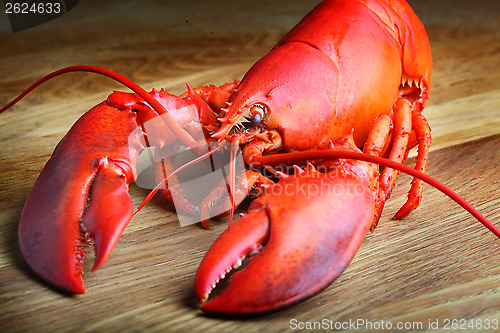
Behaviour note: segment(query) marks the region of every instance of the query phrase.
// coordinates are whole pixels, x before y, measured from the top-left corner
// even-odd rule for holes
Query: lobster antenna
[[[4,112],[18,102],[34,89],[43,83],[53,78],[69,72],[90,72],[102,75],[112,79],[124,85],[142,98],[156,111],[161,114],[166,124],[181,140],[187,146],[199,153],[198,144],[196,140],[188,133],[183,128],[179,126],[175,120],[160,103],[141,87],[131,80],[117,73],[107,69],[94,66],[80,65],[74,66],[66,67],[48,74],[38,80],[22,92],[13,100],[5,106],[0,109],[0,113]]]
[[[216,145],[214,149],[210,150],[207,152],[184,164],[175,170],[170,174],[162,179],[150,192],[141,203],[138,207],[136,211],[133,215],[137,213],[151,200],[161,187],[165,185],[171,177],[175,175],[189,167],[209,157],[215,153],[223,148],[225,143],[221,141]]]
[[[500,238],[500,230],[478,211],[469,203],[455,192],[435,179],[415,169],[408,166],[382,157],[370,155],[363,153],[344,150],[330,150],[328,151],[323,150],[319,151],[307,151],[279,154],[263,156],[255,155],[251,157],[250,165],[273,165],[283,163],[293,163],[299,161],[330,158],[334,158],[353,159],[360,160],[381,165],[398,170],[420,179],[442,192],[456,202],[472,215],[495,235]]]
[[[239,140],[235,139],[231,144],[230,157],[230,172],[229,176],[230,180],[229,187],[229,193],[231,206],[229,214],[228,227],[232,225],[234,216],[235,206],[235,200],[236,168],[236,159],[237,149],[239,146]]]

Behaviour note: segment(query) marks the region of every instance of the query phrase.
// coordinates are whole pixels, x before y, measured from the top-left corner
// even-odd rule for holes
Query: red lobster
[[[204,225],[212,210],[233,213],[241,197],[252,189],[260,189],[261,196],[251,203],[247,213],[225,231],[208,251],[195,277],[195,290],[204,311],[213,313],[242,314],[269,312],[298,302],[320,291],[340,275],[352,259],[368,230],[375,228],[385,202],[389,197],[399,170],[415,175],[406,203],[396,214],[397,218],[404,217],[417,207],[422,195],[423,181],[431,183],[463,205],[499,237],[500,231],[454,193],[424,174],[431,140],[429,124],[421,113],[429,96],[432,64],[429,42],[423,26],[407,3],[402,0],[324,0],[267,54],[252,67],[240,82],[193,89],[178,97],[161,90],[148,93],[134,83],[108,70],[87,66],[67,67],[40,79],[1,111],[7,109],[39,84],[55,76],[72,71],[92,71],[114,78],[132,89],[134,93],[115,92],[80,118],[58,145],[35,184],[26,202],[19,225],[20,248],[30,267],[45,280],[60,288],[75,293],[86,293],[81,277],[85,243],[91,240],[95,243],[96,256],[93,271],[104,263],[133,214],[133,205],[127,192],[128,184],[136,180],[138,154],[147,146],[156,146],[158,182],[164,183],[168,179],[170,187],[161,190],[168,200],[179,199],[177,208],[200,215]],[[182,191],[171,185],[180,170],[226,149],[230,142],[231,165],[229,176],[207,196],[201,207],[192,204]],[[180,143],[198,153],[198,158],[178,169],[170,156],[178,150]],[[246,267],[234,273],[223,292],[212,300],[207,301],[216,283],[248,256]],[[410,149],[415,146],[419,148],[415,170],[402,164]],[[234,160],[237,149],[241,149],[244,161],[249,168],[236,174]],[[155,131],[147,131],[147,123],[162,116],[153,126]],[[201,147],[204,142],[212,143],[212,150],[204,151]],[[228,183],[231,189],[229,199],[222,199]],[[378,165],[386,166],[380,174]]]

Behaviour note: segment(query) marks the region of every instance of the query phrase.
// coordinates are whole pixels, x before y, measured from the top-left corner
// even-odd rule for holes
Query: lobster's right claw
[[[371,225],[374,215],[373,194],[357,177],[349,174],[325,174],[310,170],[291,176],[282,176],[278,184],[266,186],[265,195],[254,201],[245,215],[222,234],[208,251],[199,268],[195,280],[195,292],[202,303],[201,308],[204,312],[237,315],[271,312],[296,303],[321,291],[340,275],[350,262]],[[231,277],[222,293],[211,300],[207,301],[210,293],[220,279],[225,277],[233,266],[239,266],[243,258],[258,252],[247,260],[246,267],[234,273]]]

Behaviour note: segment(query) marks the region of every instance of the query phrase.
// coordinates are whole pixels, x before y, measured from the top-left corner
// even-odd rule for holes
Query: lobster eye
[[[249,110],[250,115],[248,119],[250,128],[251,127],[256,127],[261,125],[262,120],[264,117],[266,109],[264,105],[258,104],[254,104],[256,105],[251,106]]]

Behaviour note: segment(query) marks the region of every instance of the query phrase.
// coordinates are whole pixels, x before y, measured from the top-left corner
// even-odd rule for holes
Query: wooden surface
[[[208,247],[225,228],[224,222],[207,231],[196,225],[180,227],[172,206],[157,197],[132,220],[107,263],[95,273],[85,275],[87,295],[67,296],[49,288],[29,271],[18,249],[17,227],[23,204],[37,176],[57,143],[81,114],[107,97],[113,89],[124,89],[111,81],[92,74],[68,74],[43,85],[17,106],[0,116],[0,332],[104,331],[109,332],[138,331],[238,331],[253,332],[290,330],[294,319],[298,322],[328,321],[346,323],[367,320],[373,323],[422,322],[421,332],[430,331],[429,322],[437,322],[444,333],[445,319],[500,320],[500,241],[452,201],[436,190],[426,187],[424,199],[419,209],[401,222],[390,218],[404,201],[410,177],[402,175],[375,233],[368,235],[350,266],[338,280],[320,294],[292,308],[266,316],[243,320],[208,318],[198,310],[192,286],[197,266]],[[36,79],[53,70],[74,64],[91,64],[112,69],[134,80],[147,89],[165,87],[175,94],[184,91],[184,81],[196,86],[210,83],[219,84],[237,79],[286,32],[319,1],[304,0],[200,1],[97,1],[81,1],[70,13],[44,25],[13,34],[4,13],[0,14],[0,105],[4,104]],[[428,30],[435,62],[431,97],[425,112],[432,128],[434,141],[428,173],[460,193],[491,220],[500,223],[499,155],[500,135],[500,3],[496,0],[460,1],[428,0],[410,2]],[[137,206],[147,191],[131,185],[131,195]],[[418,331],[393,327],[392,331]],[[364,331],[368,326],[359,326],[355,331]]]

